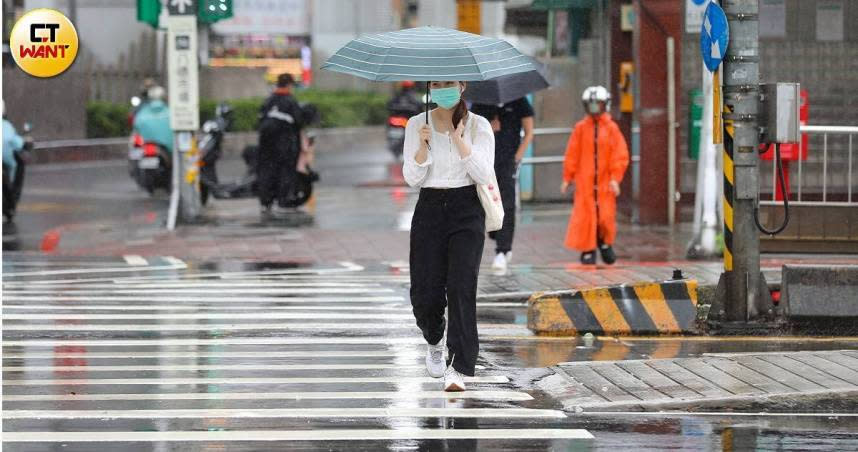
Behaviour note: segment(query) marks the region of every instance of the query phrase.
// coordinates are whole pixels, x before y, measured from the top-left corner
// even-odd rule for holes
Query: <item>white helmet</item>
[[[163,101],[166,96],[166,92],[164,88],[156,85],[149,88],[147,92],[147,97],[151,100],[161,100]]]
[[[609,91],[604,86],[591,86],[584,90],[582,97],[582,101],[586,109],[589,103],[593,102],[604,102],[606,106],[606,111],[610,111],[611,95]]]

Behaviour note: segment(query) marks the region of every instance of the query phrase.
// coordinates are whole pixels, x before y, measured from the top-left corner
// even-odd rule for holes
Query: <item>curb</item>
[[[616,335],[665,335],[697,333],[697,280],[673,280],[658,283],[648,282],[570,291],[533,294],[528,303],[528,328],[538,335],[552,335],[559,336],[590,332],[595,334]]]

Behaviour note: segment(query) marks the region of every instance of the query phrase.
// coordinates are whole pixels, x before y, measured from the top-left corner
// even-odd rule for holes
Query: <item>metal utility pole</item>
[[[175,227],[177,216],[186,222],[194,222],[201,214],[197,160],[197,152],[194,135],[199,126],[197,28],[197,5],[195,0],[170,0],[167,4],[169,13],[167,30],[168,82],[169,89],[171,126],[175,134],[175,144],[173,152],[173,182],[170,209],[168,216],[168,230]]]
[[[757,202],[759,179],[759,158],[760,128],[758,116],[760,103],[758,0],[723,0],[722,5],[728,21],[730,33],[730,43],[724,61],[723,75],[724,117],[726,123],[724,141],[725,148],[724,161],[725,180],[732,180],[731,194],[725,190],[725,207],[725,244],[725,270],[719,284],[719,291],[724,297],[725,321],[746,321],[756,319],[767,311],[771,302],[767,287],[760,271],[759,235],[754,218],[754,209]],[[731,221],[732,232],[728,226]]]

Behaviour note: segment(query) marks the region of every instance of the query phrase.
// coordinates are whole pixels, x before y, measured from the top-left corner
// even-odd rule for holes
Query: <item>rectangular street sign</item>
[[[194,131],[199,128],[198,107],[198,80],[196,15],[180,15],[168,17],[168,92],[171,117],[171,127],[176,131]]]
[[[168,11],[170,16],[183,15],[188,15],[196,17],[197,11],[197,0],[167,0],[167,5]]]

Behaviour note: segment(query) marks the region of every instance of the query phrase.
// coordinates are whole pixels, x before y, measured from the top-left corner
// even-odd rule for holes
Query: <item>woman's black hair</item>
[[[460,99],[454,110],[452,118],[452,125],[454,130],[456,129],[460,121],[462,121],[467,117],[468,111],[466,103],[464,99]]]

